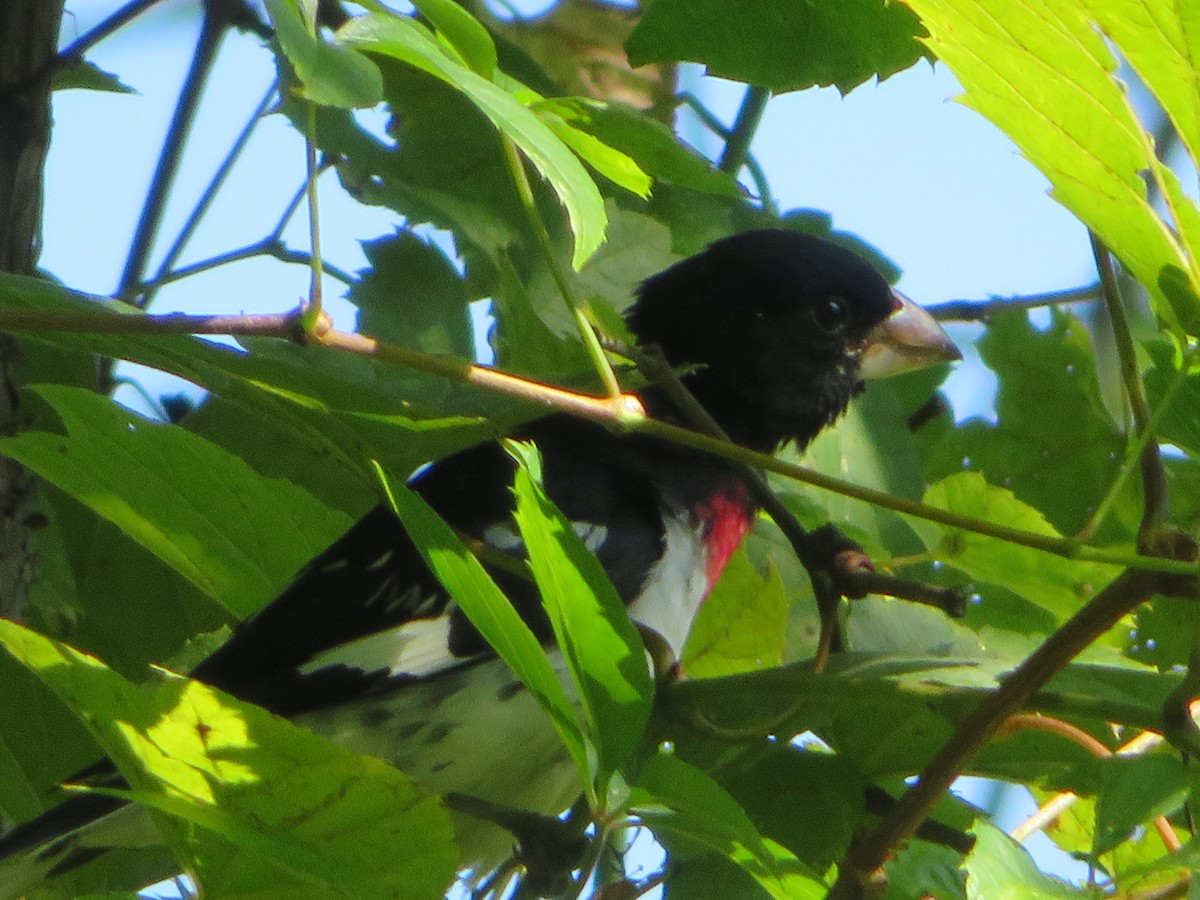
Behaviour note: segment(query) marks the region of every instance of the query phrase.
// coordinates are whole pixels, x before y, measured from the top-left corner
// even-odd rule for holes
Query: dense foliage
[[[1192,2],[1092,0],[830,0],[729,5],[697,0],[656,0],[641,12],[566,1],[544,22],[513,23],[469,2],[417,0],[413,16],[363,1],[349,19],[307,0],[267,0],[265,14],[208,3],[210,27],[261,26],[280,67],[279,107],[355,201],[394,210],[397,228],[366,245],[371,268],[348,280],[366,343],[327,330],[313,303],[291,315],[294,298],[228,298],[230,315],[252,305],[283,316],[212,326],[241,334],[239,350],[198,340],[199,323],[156,319],[155,293],[174,276],[139,272],[119,298],[96,299],[50,281],[0,275],[0,328],[24,334],[29,427],[0,446],[43,479],[37,582],[22,624],[0,623],[0,812],[7,823],[32,818],[53,804],[56,783],[103,752],[115,758],[139,802],[159,810],[174,862],[155,849],[107,857],[44,888],[47,897],[113,890],[182,866],[211,897],[441,897],[457,862],[446,811],[400,773],[151,664],[183,673],[386,491],[420,542],[442,548],[440,575],[555,719],[603,832],[644,823],[669,852],[663,878],[670,898],[851,895],[886,855],[887,897],[1124,896],[1184,879],[1194,864],[1190,807],[1197,736],[1190,717],[1196,581],[1193,533],[1200,518],[1200,214],[1183,178],[1163,162],[1165,145],[1200,151],[1200,9]],[[771,483],[805,526],[834,521],[868,550],[879,568],[910,579],[976,591],[964,617],[880,596],[841,602],[850,648],[814,672],[815,610],[807,576],[777,527],[765,517],[705,608],[682,663],[691,679],[654,690],[644,672],[612,665],[617,646],[639,659],[638,637],[525,468],[515,488],[535,574],[560,572],[546,598],[555,622],[586,622],[587,642],[558,629],[584,702],[574,707],[470,554],[397,483],[417,467],[566,399],[515,380],[482,384],[465,364],[476,356],[469,303],[490,298],[496,368],[594,396],[602,356],[632,385],[640,376],[590,337],[626,338],[619,315],[637,281],[730,231],[772,224],[829,235],[893,266],[820,213],[781,213],[734,181],[766,93],[833,84],[847,91],[928,57],[953,69],[971,106],[1000,126],[1052,183],[1054,195],[1094,232],[1105,279],[1094,303],[1052,309],[1049,327],[1033,328],[1023,308],[991,310],[978,351],[999,382],[995,419],[954,422],[934,399],[943,370],[880,384],[806,454],[805,465],[884,494],[871,502],[807,485],[785,464]],[[935,818],[976,838],[968,856],[919,838],[890,854],[921,817],[866,802],[868,785],[896,795],[932,761],[939,778],[969,772],[1029,785],[1039,798],[1072,797],[1045,826],[1052,839],[1093,866],[1098,883],[1075,888],[1039,872],[1022,849],[961,801],[943,795]],[[716,167],[674,137],[672,63],[687,60],[749,85],[747,108]],[[211,393],[171,423],[150,421],[110,401],[111,378],[97,356],[134,361],[185,377]],[[63,85],[115,88],[116,80],[83,64],[61,74]],[[1157,146],[1131,101],[1127,81],[1155,99]],[[584,411],[637,429],[637,416],[593,404]],[[386,110],[386,131],[357,111]],[[1029,656],[1050,635],[1059,655]],[[587,41],[558,37],[586,21]],[[1095,597],[1102,610],[1071,618]]]

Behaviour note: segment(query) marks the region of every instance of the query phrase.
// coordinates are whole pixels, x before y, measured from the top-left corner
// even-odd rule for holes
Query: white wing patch
[[[485,528],[481,538],[491,547],[509,553],[524,553],[524,545],[519,533],[511,525],[498,523]],[[608,526],[580,521],[573,521],[572,528],[590,552],[596,553],[608,537]]]
[[[411,620],[396,628],[372,634],[327,650],[318,655],[299,669],[301,674],[310,675],[322,669],[341,665],[367,673],[386,671],[392,676],[426,677],[460,664],[462,659],[454,657],[448,650],[450,627],[450,608],[437,618]]]
[[[523,550],[523,543],[519,534],[512,525],[505,523],[496,523],[484,529],[481,536],[484,542],[495,549],[508,553],[516,553]]]

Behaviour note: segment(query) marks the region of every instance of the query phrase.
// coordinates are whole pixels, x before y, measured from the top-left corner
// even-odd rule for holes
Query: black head
[[[747,232],[716,242],[702,252],[644,281],[627,319],[642,344],[657,344],[672,364],[699,367],[685,379],[690,389],[736,442],[769,451],[791,439],[802,447],[841,415],[851,398],[863,388],[858,365],[871,333],[897,309],[898,298],[878,271],[854,252],[815,237],[782,229]]]

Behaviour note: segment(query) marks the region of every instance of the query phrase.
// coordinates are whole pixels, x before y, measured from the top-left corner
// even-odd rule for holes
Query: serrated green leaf
[[[265,0],[281,48],[301,83],[303,95],[314,103],[344,108],[371,107],[382,99],[382,80],[377,67],[369,59],[352,49],[337,43],[329,43],[316,34],[313,19],[315,8],[306,12],[297,0]]]
[[[651,757],[640,772],[632,798],[632,805],[639,817],[670,845],[673,840],[682,840],[694,849],[697,845],[719,853],[743,869],[774,900],[821,900],[829,888],[787,849],[773,841],[763,838],[737,801],[706,773],[678,758],[660,753]]]
[[[423,241],[410,232],[403,231],[391,236],[365,242],[362,247],[371,266],[350,290],[349,298],[359,309],[358,330],[374,337],[408,346],[417,346],[426,352],[446,354],[470,361],[475,355],[473,332],[467,307],[468,299],[462,278],[440,249]]]
[[[605,143],[590,133],[576,127],[539,104],[533,108],[540,118],[577,156],[615,184],[642,198],[650,196],[651,179],[631,157]]]
[[[171,844],[188,859],[199,883],[219,895],[230,891],[264,898],[305,897],[423,898],[440,897],[457,864],[449,819],[437,800],[421,791],[408,777],[376,759],[357,756],[305,730],[197,682],[180,679],[161,680],[139,689],[91,657],[0,619],[0,642],[80,716],[134,787],[136,795],[173,817],[201,826],[197,831],[172,824],[167,830]]]
[[[535,480],[530,448],[509,444],[520,462],[514,487],[517,500],[516,521],[529,555],[530,565],[595,739],[603,775],[616,770],[628,761],[641,740],[651,709],[653,686],[642,641],[598,559],[585,546],[561,511],[552,503]]]
[[[566,121],[631,157],[644,172],[657,181],[665,181],[696,190],[732,198],[742,198],[745,194],[733,177],[717,168],[698,152],[684,143],[666,125],[622,103],[600,101],[582,97],[558,97],[542,102]]]
[[[835,85],[844,93],[872,77],[884,78],[914,64],[924,54],[917,38],[922,32],[918,19],[902,6],[882,0],[838,0],[834,2],[795,3],[790,0],[762,0],[750,10],[736,11],[719,0],[657,0],[647,8],[626,45],[632,65],[683,60],[704,63],[713,74],[783,92],[819,85]]]
[[[0,449],[108,520],[240,618],[258,609],[294,576],[295,572],[350,524],[346,515],[329,510],[294,485],[260,478],[239,459],[180,428],[150,422],[87,390],[46,384],[35,390],[62,421],[63,434],[35,430],[0,440]]]
[[[964,862],[968,900],[1060,900],[1087,896],[1085,893],[1059,880],[1041,873],[1025,849],[993,826],[979,822],[971,830],[976,839],[975,847]]]
[[[103,70],[88,60],[77,59],[55,68],[52,80],[51,89],[55,91],[77,89],[129,94],[137,94],[136,90],[122,82],[118,76]]]
[[[527,688],[532,692],[558,732],[576,764],[585,783],[590,783],[592,771],[592,752],[578,723],[575,710],[544,649],[501,590],[453,531],[422,498],[404,485],[389,484],[389,496],[397,513],[424,559],[472,623]]]
[[[1121,426],[1114,422],[1105,405],[1098,380],[1096,352],[1089,330],[1076,315],[1052,310],[1049,328],[1035,328],[1023,310],[994,314],[977,344],[982,360],[998,377],[995,422],[973,417],[953,428],[945,427],[921,439],[925,450],[922,474],[931,482],[964,470],[981,472],[990,482],[1009,488],[1018,499],[1034,507],[1061,533],[1075,533],[1084,526],[1115,476],[1127,443]],[[1132,539],[1132,535],[1119,520],[1109,522],[1101,540]]]
[[[1055,615],[1061,623],[1119,573],[1119,568],[1111,565],[1069,560],[987,536],[929,523],[914,525],[924,537],[930,550],[944,563],[966,573],[969,577],[1005,587]],[[1016,499],[1011,491],[989,485],[979,473],[964,472],[944,479],[926,491],[924,502],[930,505],[1047,536],[1059,536],[1038,510]]]
[[[1162,55],[1163,35],[1179,35],[1178,9],[1171,3],[1135,4],[1079,3],[1075,0],[1023,0],[985,5],[933,0],[906,0],[929,31],[928,47],[952,70],[966,91],[963,102],[992,121],[1016,143],[1026,157],[1051,181],[1053,196],[1092,229],[1149,292],[1156,312],[1166,321],[1180,323],[1190,334],[1200,333],[1200,300],[1197,296],[1196,247],[1182,245],[1148,198],[1145,172],[1163,176],[1151,139],[1137,117],[1124,87],[1112,76],[1118,65],[1112,48],[1138,59],[1157,84],[1180,69],[1177,50]],[[1192,121],[1194,94],[1187,86],[1196,78],[1193,71],[1164,97],[1173,114]],[[1161,21],[1162,33],[1139,28],[1137,22],[1146,15]],[[1189,121],[1183,121],[1188,133],[1195,131]]]
[[[491,35],[483,25],[462,6],[450,0],[414,0],[413,5],[431,22],[438,33],[459,53],[470,68],[485,78],[491,79],[497,68],[497,50]]]
[[[580,268],[602,243],[607,222],[602,198],[595,184],[571,151],[536,116],[509,93],[448,56],[424,27],[405,17],[380,13],[352,19],[338,34],[343,41],[366,50],[390,56],[439,78],[467,96],[503,134],[512,140],[548,182],[566,208],[575,240],[572,262],[576,269]]]
[[[1184,0],[1140,0],[1136,2],[1114,2],[1110,0],[1085,0],[1083,6],[1120,50],[1122,56],[1160,103],[1193,159],[1200,159],[1200,110],[1196,99],[1200,89],[1200,18],[1194,5]]]
[[[789,602],[785,586],[776,568],[770,562],[764,577],[750,561],[745,550],[741,549],[732,556],[718,581],[700,609],[689,633],[681,661],[683,669],[690,677],[711,677],[779,665],[782,659]]]
[[[887,876],[887,890],[883,900],[909,900],[914,897],[932,900],[965,900],[964,876],[959,869],[962,859],[959,853],[949,848],[922,841],[907,841],[883,866]]]
[[[1135,827],[1157,817],[1171,814],[1178,810],[1189,795],[1190,786],[1188,772],[1180,760],[1162,752],[1135,757],[1113,757],[1103,762],[1108,775],[1097,800],[1093,853],[1098,856],[1108,852],[1127,839]]]

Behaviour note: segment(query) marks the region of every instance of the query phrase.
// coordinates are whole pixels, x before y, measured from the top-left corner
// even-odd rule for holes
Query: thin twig
[[[580,416],[618,430],[634,431],[680,444],[759,469],[767,470],[806,484],[909,515],[1071,559],[1127,566],[1188,577],[1200,575],[1197,563],[1119,550],[1082,545],[1070,538],[1040,534],[976,518],[872,489],[681,427],[647,417],[636,396],[592,397],[456,359],[420,352],[362,335],[336,331],[324,322],[311,337],[313,342],[489,390],[535,405]],[[66,313],[0,309],[0,331],[68,331],[102,333],[231,333],[296,338],[295,312],[283,315],[246,316],[122,315],[106,310]]]
[[[1063,304],[1099,301],[1102,297],[1100,284],[1093,284],[1087,286],[1031,295],[1016,296],[1004,298],[994,297],[984,301],[970,300],[953,300],[924,307],[937,321],[954,321],[971,322],[984,321],[996,314],[1019,309],[1028,310]]]
[[[506,160],[523,208],[528,218],[544,260],[575,323],[583,344],[607,394],[612,398],[621,396],[621,387],[599,341],[597,334],[585,314],[557,260],[545,226],[538,212],[528,175],[515,142],[505,134],[500,136]]]
[[[1070,791],[1059,793],[1011,831],[1009,836],[1022,843],[1035,833],[1048,827],[1080,798]],[[1163,743],[1164,739],[1161,735],[1150,731],[1144,731],[1111,753],[1100,742],[1088,743],[1095,740],[1082,731],[1082,739],[1066,732],[1062,732],[1079,744],[1086,747],[1098,756],[1139,756],[1144,755]],[[1022,714],[1015,717],[1009,724],[1018,724],[1034,717],[1029,714]],[[1076,728],[1057,719],[1043,718],[1048,722],[1055,722],[1070,729]]]
[[[682,92],[677,96],[679,101],[693,111],[705,127],[728,144],[733,133],[733,129],[727,128],[692,92]],[[743,163],[755,184],[763,210],[774,217],[778,217],[778,208],[770,188],[769,182],[761,165],[753,154],[747,151]]]
[[[310,334],[315,328],[323,315],[322,264],[320,232],[318,178],[320,171],[317,160],[316,139],[316,104],[310,101],[307,104],[305,153],[306,171],[306,194],[308,213],[308,229],[311,253],[309,294],[300,319],[305,334]]]
[[[842,575],[847,592],[855,596],[864,596],[868,594],[887,596],[940,609],[951,617],[960,618],[965,614],[967,600],[970,594],[969,589],[962,587],[947,588],[923,582],[898,577],[875,571],[861,570]]]
[[[847,900],[864,896],[865,887],[893,850],[913,833],[973,756],[996,736],[1007,720],[1027,703],[1033,694],[1077,655],[1159,588],[1161,579],[1153,573],[1138,569],[1127,569],[1052,634],[957,726],[954,735],[941,747],[926,766],[917,783],[902,796],[894,809],[871,831],[852,847],[840,868],[839,879],[830,895],[831,900]]]
[[[749,154],[749,149],[762,116],[771,96],[770,89],[752,84],[746,90],[735,121],[727,137],[725,146],[718,164],[720,170],[735,176],[742,168]]]
[[[1191,365],[1200,353],[1200,343],[1186,351],[1180,365],[1160,398],[1145,427],[1127,446],[1110,486],[1086,523],[1075,536],[1077,540],[1087,543],[1094,536],[1119,498],[1128,479],[1142,462],[1147,444],[1155,437],[1160,421],[1170,409],[1178,392],[1187,382]]]
[[[269,236],[260,241],[178,268],[137,287],[137,293],[163,286],[230,263],[262,256],[267,256],[286,263],[310,266],[312,257],[308,252],[284,247],[277,236]],[[323,273],[333,277],[347,285],[354,285],[357,281],[354,275],[324,260],[322,266]]]
[[[148,282],[138,286],[143,299],[142,309],[149,308],[160,284],[176,263],[224,184],[248,142],[251,135],[275,95],[276,84],[272,83],[249,117],[230,149],[205,188],[184,225],[160,264],[156,275]]]
[[[220,43],[228,23],[219,11],[220,4],[208,3],[204,7],[205,13],[195,50],[177,102],[136,228],[117,291],[117,296],[141,308],[133,291],[144,280],[147,262],[160,226],[167,199],[171,191],[203,91]]]
[[[87,51],[161,0],[133,0],[115,11],[87,32],[61,50],[53,62],[53,69],[58,70],[83,59]],[[39,77],[46,73],[38,73]]]
[[[1150,431],[1151,412],[1141,377],[1127,315],[1121,296],[1112,256],[1093,231],[1088,233],[1101,280],[1106,305],[1112,326],[1119,360],[1122,379],[1133,416],[1136,435],[1144,438],[1139,456],[1143,483],[1144,498],[1143,515],[1139,530],[1143,533],[1164,520],[1169,511],[1167,477],[1157,445]]]

